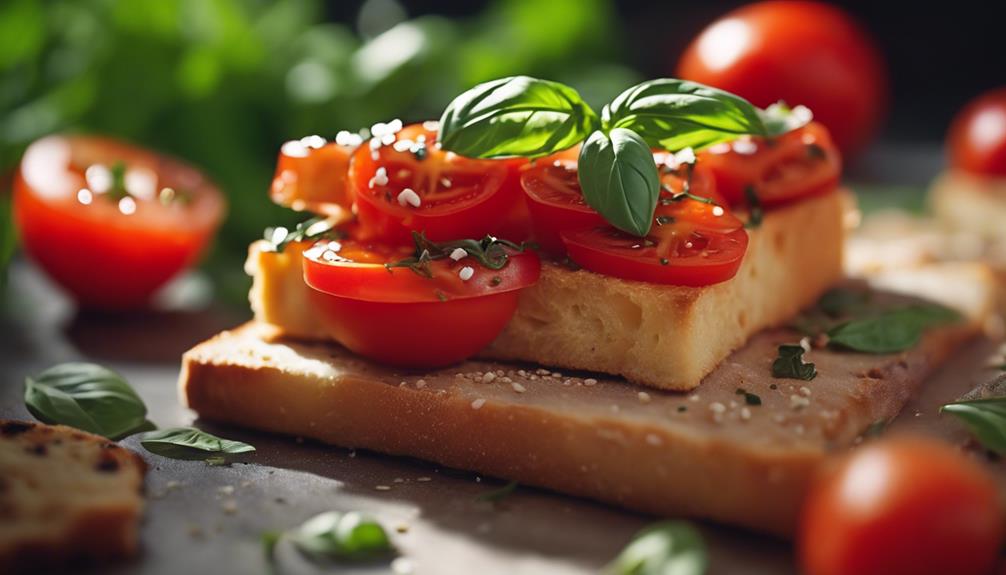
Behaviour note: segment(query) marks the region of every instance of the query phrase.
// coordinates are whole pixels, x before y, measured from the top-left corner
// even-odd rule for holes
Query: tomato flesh
[[[304,253],[304,280],[312,290],[312,302],[333,339],[357,354],[386,364],[411,368],[428,368],[445,366],[467,359],[492,342],[508,323],[516,308],[519,290],[536,282],[540,273],[540,262],[534,253],[508,251],[508,262],[498,271],[484,267],[469,256],[458,259],[444,258],[428,262],[423,275],[407,267],[385,267],[385,263],[396,262],[414,252],[408,248],[350,240],[323,240]]]
[[[948,142],[951,166],[956,169],[978,175],[1002,178],[1006,177],[1006,87],[985,93],[967,105],[953,121],[948,137]]]
[[[803,570],[808,575],[935,575],[939,574],[978,575],[992,572],[1002,542],[1004,518],[996,482],[974,462],[950,446],[931,440],[912,438],[881,439],[859,448],[814,482],[804,505],[798,543]]]
[[[272,201],[299,211],[305,210],[331,216],[348,217],[351,209],[351,201],[347,187],[347,175],[351,154],[359,146],[352,134],[340,133],[346,136],[335,142],[327,142],[316,135],[286,142],[281,148],[270,192]]]
[[[733,206],[748,205],[747,189],[751,188],[760,203],[767,208],[830,192],[837,187],[841,171],[841,160],[827,130],[821,124],[813,123],[771,139],[744,136],[733,141],[712,146],[699,153],[699,163],[710,169],[716,179],[716,189]]]
[[[44,269],[48,276],[73,295],[81,307],[114,310],[145,306],[155,291],[196,260],[211,238],[225,211],[225,202],[218,189],[197,170],[178,161],[111,139],[83,136],[51,136],[33,143],[26,151],[14,181],[13,216],[24,252]],[[102,191],[108,182],[110,165],[123,164],[128,195]]]
[[[350,163],[348,179],[360,225],[369,238],[404,244],[411,242],[411,231],[422,231],[430,240],[439,241],[494,235],[520,241],[526,234],[526,213],[519,186],[519,169],[527,160],[477,160],[442,151],[436,143],[437,133],[432,125],[413,124],[395,133],[376,136],[356,150]]]
[[[551,162],[540,161],[538,165],[525,169],[521,176],[521,183],[526,195],[533,240],[548,254],[557,258],[564,256],[566,251],[560,234],[566,229],[583,229],[605,225],[605,219],[585,202],[579,185],[575,160],[555,160]]]

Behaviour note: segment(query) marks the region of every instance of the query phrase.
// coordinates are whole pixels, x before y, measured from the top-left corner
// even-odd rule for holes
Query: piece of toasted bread
[[[518,308],[506,329],[482,355],[489,358],[537,362],[550,366],[620,375],[633,382],[659,388],[686,390],[694,388],[716,365],[757,331],[786,322],[841,278],[845,210],[851,200],[845,192],[836,192],[768,212],[759,228],[751,230],[747,254],[737,275],[731,280],[707,287],[670,286],[623,280],[546,263],[538,283],[522,291]],[[300,253],[304,246],[289,246],[284,253],[268,252],[261,243],[253,244],[246,268],[255,280],[250,299],[257,321],[277,326],[286,335],[297,338],[327,339],[302,278]]]
[[[949,229],[969,232],[1006,245],[1006,179],[975,176],[959,170],[946,170],[933,181],[929,195],[929,203],[934,214],[941,223]]]
[[[943,283],[948,300],[967,282],[977,283],[963,292],[975,301],[961,310],[969,314],[966,322],[928,331],[915,349],[895,355],[868,355],[814,348],[805,358],[816,364],[819,375],[811,382],[770,377],[778,344],[799,341],[799,334],[785,329],[762,332],[720,364],[692,394],[646,389],[612,378],[556,372],[522,364],[470,361],[448,370],[409,374],[365,362],[333,344],[280,339],[276,327],[253,323],[221,334],[184,354],[180,384],[183,400],[203,418],[311,438],[343,446],[413,456],[657,514],[697,516],[783,535],[792,534],[800,502],[813,469],[829,451],[850,445],[872,423],[894,417],[921,383],[958,345],[978,332],[982,317],[993,307],[994,285],[987,272],[961,275],[944,274]]]
[[[44,572],[48,569],[82,566],[132,556],[137,552],[138,526],[143,506],[142,486],[147,466],[138,455],[104,438],[64,426],[52,426],[22,421],[0,420],[0,573]]]

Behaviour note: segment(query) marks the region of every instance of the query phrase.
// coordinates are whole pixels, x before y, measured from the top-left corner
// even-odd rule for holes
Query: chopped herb
[[[284,539],[289,540],[305,557],[316,562],[329,562],[335,560],[361,562],[388,556],[394,549],[386,531],[375,519],[357,512],[342,513],[334,511],[318,514],[297,528],[283,532],[267,532],[262,535],[263,549],[270,562],[274,559],[275,548]]]
[[[745,193],[749,209],[749,218],[745,226],[747,229],[754,229],[760,227],[763,221],[764,214],[761,202],[753,186],[746,186]]]
[[[604,572],[609,575],[703,575],[708,567],[708,556],[704,542],[699,532],[689,523],[678,521],[665,521],[650,526],[639,532]]]
[[[283,252],[286,246],[295,242],[315,241],[322,239],[329,239],[336,240],[342,238],[342,234],[334,229],[334,222],[322,217],[314,217],[302,222],[298,223],[292,232],[282,227],[270,227],[265,230],[264,239],[269,243],[268,251]]]
[[[207,465],[214,466],[224,466],[228,464],[227,459],[222,456],[210,456],[212,457],[207,457],[204,461]]]
[[[502,487],[482,494],[477,497],[477,501],[494,503],[498,503],[513,494],[519,485],[517,481],[511,481]]]
[[[660,262],[661,265],[669,265],[669,259],[667,258],[660,258],[659,262]]]
[[[735,393],[738,395],[743,395],[745,399],[745,403],[750,406],[757,406],[762,404],[762,400],[757,394],[751,393],[742,388],[737,388]]]
[[[130,195],[126,187],[125,181],[125,177],[127,170],[127,165],[121,160],[115,162],[109,169],[112,181],[109,189],[105,195],[112,200],[116,201]]]
[[[427,147],[425,143],[418,143],[412,147],[411,151],[417,160],[421,161],[425,159],[427,155]]]
[[[686,412],[688,408],[687,407],[686,405],[680,405],[677,407],[677,411],[680,412]]]
[[[806,150],[808,158],[817,160],[818,159],[826,159],[826,153],[824,149],[819,145],[815,143],[806,144]]]
[[[778,385],[774,383],[773,383],[768,387],[772,390],[776,390],[778,389]]]
[[[490,286],[494,287],[498,286],[502,282],[502,278],[499,276],[493,276],[490,281]]]
[[[968,426],[972,433],[984,447],[999,454],[1006,454],[1006,396],[955,402],[943,405],[940,411],[950,413],[958,418]]]
[[[412,235],[415,246],[415,256],[384,265],[389,271],[393,268],[404,267],[424,277],[431,278],[432,274],[429,268],[429,263],[433,261],[448,258],[453,251],[460,248],[486,268],[494,270],[501,270],[509,260],[508,249],[519,253],[531,248],[530,244],[524,243],[518,244],[491,236],[487,236],[481,240],[465,239],[439,243],[428,240],[423,233],[413,231]]]
[[[665,187],[664,189],[669,192],[674,193],[674,195],[670,198],[672,202],[679,202],[688,199],[711,205],[718,205],[713,199],[697,195],[686,191],[679,193],[675,193],[670,189]]]
[[[435,295],[439,301],[444,302],[448,300],[447,296],[441,291],[439,290],[435,290]]]
[[[800,345],[788,344],[779,345],[778,351],[779,355],[774,361],[772,365],[772,377],[779,378],[797,379],[808,381],[813,380],[817,374],[815,364],[803,362],[803,356],[806,350]]]
[[[674,217],[662,215],[655,218],[655,222],[659,225],[664,225],[675,222]]]

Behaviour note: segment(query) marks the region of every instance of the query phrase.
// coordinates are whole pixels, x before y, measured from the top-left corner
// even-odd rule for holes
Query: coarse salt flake
[[[402,206],[408,205],[417,208],[421,206],[421,199],[417,193],[410,188],[405,188],[397,196],[398,203]]]
[[[474,273],[474,269],[469,266],[464,266],[459,272],[459,277],[464,281],[468,281],[473,277]]]

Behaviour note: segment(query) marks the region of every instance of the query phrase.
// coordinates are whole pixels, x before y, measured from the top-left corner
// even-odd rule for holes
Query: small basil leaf
[[[492,503],[498,503],[514,493],[519,485],[517,481],[511,481],[502,487],[482,494],[477,497],[477,500]]]
[[[832,328],[828,333],[830,345],[862,352],[879,354],[894,353],[910,349],[918,343],[923,332],[930,328],[959,321],[961,316],[955,311],[945,307],[933,304],[920,304],[881,312],[875,315],[849,321]]]
[[[941,412],[949,412],[964,422],[983,446],[1000,454],[1006,454],[1006,397],[991,398],[950,403],[941,407]]]
[[[189,427],[179,427],[160,430],[145,434],[140,441],[141,445],[150,452],[167,458],[191,460],[205,460],[217,454],[237,454],[255,451],[254,446],[238,441],[224,439],[197,429]]]
[[[357,561],[372,559],[389,553],[393,548],[385,530],[375,519],[357,512],[340,513],[332,511],[320,514],[310,519],[298,528],[288,533],[288,537],[301,552],[314,560],[330,560],[337,559]]]
[[[282,253],[287,245],[291,243],[318,240],[323,238],[330,239],[338,239],[343,235],[335,230],[335,221],[320,216],[311,218],[297,224],[294,230],[289,230],[284,227],[275,227],[265,228],[264,239],[269,243],[267,250]]]
[[[88,363],[65,363],[48,369],[34,377],[26,378],[24,396],[25,405],[32,415],[45,423],[66,425],[113,439],[117,439],[135,432],[146,423],[146,407],[142,400],[128,383],[118,374],[99,365]]]
[[[438,138],[442,148],[465,156],[481,158],[496,158],[512,156],[539,157],[568,148],[580,142],[600,124],[597,116],[572,88],[559,83],[523,76],[514,76],[480,84],[458,96],[448,105],[441,118]]]
[[[802,361],[805,350],[801,345],[786,344],[778,346],[778,356],[774,361],[772,365],[772,377],[779,378],[797,379],[808,381],[813,380],[817,374],[815,364]]]
[[[602,122],[605,129],[629,128],[636,132],[651,146],[674,150],[690,147],[697,149],[748,134],[765,135],[766,129],[756,107],[739,96],[694,82],[666,78],[644,82],[626,90],[602,110]]]
[[[647,235],[653,223],[653,218],[660,190],[659,175],[649,146],[632,129],[616,128],[607,134],[598,130],[593,133],[581,149],[578,164],[578,176],[585,202],[596,210],[613,226],[628,233],[641,237]]]
[[[638,533],[629,544],[606,569],[606,573],[613,575],[702,575],[708,570],[708,556],[702,537],[690,524],[678,521],[668,521],[655,524]]]

